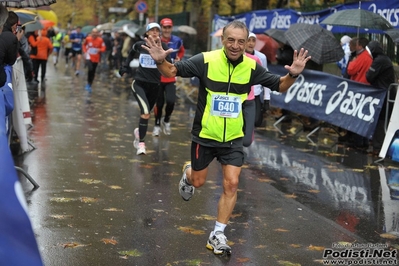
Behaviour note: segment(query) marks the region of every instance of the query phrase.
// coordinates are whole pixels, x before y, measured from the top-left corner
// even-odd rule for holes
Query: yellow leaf
[[[115,185],[110,185],[109,188],[114,189],[122,189],[122,187]]]
[[[194,217],[199,220],[207,220],[211,221],[216,220],[216,217],[215,216],[205,215],[207,214],[203,214],[199,216]]]
[[[86,203],[93,203],[98,201],[99,200],[95,198],[85,197],[81,197],[80,200],[81,202]]]
[[[142,253],[139,251],[135,249],[135,250],[121,251],[117,252],[121,255],[124,256],[139,257],[142,256]]]
[[[398,239],[398,236],[388,233],[382,233],[384,234],[380,234],[380,237],[388,239]]]
[[[73,216],[71,215],[51,215],[49,216],[55,219],[60,219],[73,218]]]
[[[287,195],[286,193],[285,197],[288,198],[296,198],[298,197],[294,194]]]
[[[259,246],[255,246],[255,248],[259,249],[263,249],[267,247],[266,245],[257,245]]]
[[[191,227],[179,227],[178,229],[186,233],[189,233],[195,235],[200,235],[205,234],[205,231],[203,230],[198,230]]]
[[[279,260],[278,262],[280,265],[287,266],[301,266],[301,264],[289,262],[290,261],[283,261]]]
[[[258,178],[258,181],[263,182],[268,182],[266,183],[274,182],[272,179],[268,178]]]
[[[123,212],[123,210],[122,209],[112,208],[106,208],[108,209],[103,209],[104,211],[117,212]]]
[[[316,194],[320,192],[319,190],[308,190],[309,193],[312,193]]]
[[[55,198],[51,198],[50,201],[59,202],[70,202],[75,201],[77,200],[73,198],[57,197],[53,197]]]
[[[276,229],[274,229],[274,231],[281,232],[289,232],[289,230],[280,228]]]
[[[80,182],[88,184],[97,184],[102,183],[102,181],[93,179],[79,179],[79,183]]]
[[[75,248],[84,246],[88,246],[87,245],[81,244],[74,242],[69,242],[61,245],[65,248]]]
[[[311,245],[307,248],[310,250],[319,251],[324,251],[325,249],[325,247],[319,246],[315,246]]]
[[[242,263],[250,261],[250,259],[248,258],[237,258],[237,261],[240,263]]]
[[[104,238],[100,240],[105,244],[109,244],[116,245],[118,242],[114,239],[113,238],[109,239]]]

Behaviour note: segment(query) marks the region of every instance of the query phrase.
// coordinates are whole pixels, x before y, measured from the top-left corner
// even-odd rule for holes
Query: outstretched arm
[[[297,76],[302,73],[302,72],[306,65],[306,62],[310,60],[312,56],[307,56],[308,52],[308,51],[302,48],[299,52],[299,54],[297,50],[294,51],[293,60],[293,62],[290,67],[289,65],[285,65],[285,69],[289,70],[288,71],[288,74],[280,78],[280,82],[279,89],[280,92],[284,92],[288,90],[291,85],[295,82]]]
[[[151,35],[143,39],[146,41],[146,45],[142,45],[142,48],[148,51],[151,57],[153,58],[157,65],[158,69],[164,77],[175,77],[176,75],[177,70],[173,64],[165,60],[165,59],[169,54],[173,52],[173,49],[171,48],[165,51],[162,46],[160,38],[158,37],[154,39]]]

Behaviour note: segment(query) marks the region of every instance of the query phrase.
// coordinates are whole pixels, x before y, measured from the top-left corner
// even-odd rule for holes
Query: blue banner
[[[270,105],[274,106],[320,120],[356,133],[367,138],[371,139],[373,135],[384,100],[386,96],[386,90],[379,89],[374,87],[342,78],[323,72],[305,69],[286,93],[273,92],[271,95]],[[268,67],[271,73],[282,75],[286,75],[287,71],[283,66],[270,64]]]
[[[8,144],[6,129],[5,103],[2,91],[0,89],[0,108],[0,124],[0,211],[1,215],[0,220],[0,265],[12,265],[19,266],[28,265],[37,266],[42,265],[42,261],[31,225],[30,220],[26,212],[26,204],[24,194],[15,169],[13,159]]]
[[[354,3],[338,5],[331,8],[313,12],[300,12],[290,9],[260,10],[245,13],[233,16],[224,16],[214,15],[214,30],[220,29],[233,20],[239,20],[245,23],[251,32],[258,34],[264,33],[268,29],[281,29],[285,30],[289,28],[291,24],[301,23],[314,24],[320,24],[323,20],[336,11],[347,9],[355,9],[359,8],[359,3],[355,2]],[[361,2],[361,9],[368,10],[381,15],[395,28],[399,28],[399,0],[388,1],[375,0],[377,1],[365,1]],[[320,25],[334,33],[356,33],[358,28]],[[360,32],[364,32],[383,33],[383,31],[375,30],[368,30],[360,29]]]

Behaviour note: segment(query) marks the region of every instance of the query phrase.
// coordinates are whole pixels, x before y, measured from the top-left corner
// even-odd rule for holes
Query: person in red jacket
[[[153,136],[159,136],[161,129],[162,125],[164,135],[170,135],[171,133],[170,118],[174,109],[176,98],[176,78],[168,78],[161,75],[161,84],[159,93],[156,105],[154,109],[155,121],[155,125],[153,129]],[[178,61],[182,59],[185,53],[185,49],[183,45],[183,40],[177,36],[173,35],[172,34],[173,21],[169,18],[165,18],[160,21],[161,31],[161,42],[165,43],[170,48],[174,50],[171,54],[172,61]],[[165,115],[162,120],[162,113],[165,102],[166,102],[165,111]]]
[[[94,80],[97,66],[101,59],[101,52],[105,52],[106,48],[105,44],[100,36],[98,29],[94,28],[91,33],[91,35],[86,38],[83,44],[83,50],[87,64],[88,70],[87,84],[85,88],[90,94],[92,90],[91,86]]]
[[[366,73],[369,69],[371,65],[373,60],[371,55],[366,49],[367,44],[369,43],[368,39],[364,38],[353,38],[350,42],[350,48],[353,53],[353,56],[347,66],[347,72],[350,77],[350,79],[361,83],[370,84],[366,77]]]
[[[41,81],[44,82],[45,80],[47,61],[49,56],[52,52],[53,48],[51,41],[47,36],[47,29],[43,29],[38,33],[32,34],[28,39],[29,45],[30,43],[31,49],[30,58],[32,59],[34,76],[35,76],[35,81],[38,82],[39,69],[41,68]]]

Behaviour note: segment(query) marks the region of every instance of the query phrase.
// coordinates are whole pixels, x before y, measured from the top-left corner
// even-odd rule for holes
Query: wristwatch
[[[291,78],[296,78],[300,75],[294,75],[289,72],[290,73],[288,73]]]

